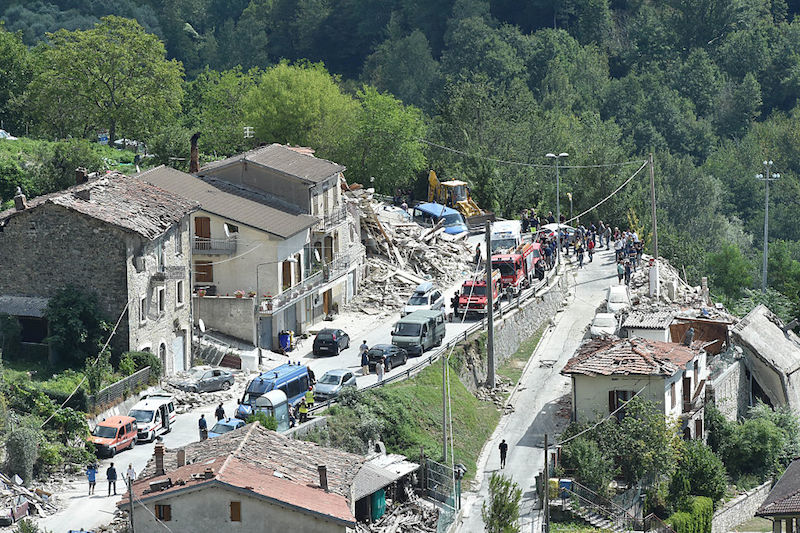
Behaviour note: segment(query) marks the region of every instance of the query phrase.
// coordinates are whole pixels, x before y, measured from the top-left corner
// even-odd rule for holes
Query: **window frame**
[[[166,311],[166,287],[159,287],[157,291],[157,304],[158,312],[159,316],[164,315]]]
[[[165,522],[171,521],[171,504],[155,504],[155,515],[158,520]]]
[[[147,296],[145,296],[140,298],[139,320],[140,324],[145,324],[148,319],[147,306],[148,308],[148,300]]]
[[[185,305],[184,286],[184,280],[176,280],[176,307],[182,307]]]
[[[241,501],[230,501],[230,522],[242,522],[241,509]]]

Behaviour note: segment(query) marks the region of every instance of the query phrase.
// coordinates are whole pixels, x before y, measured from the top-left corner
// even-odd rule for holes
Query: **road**
[[[605,291],[609,285],[617,283],[613,253],[604,250],[595,254],[594,261],[584,265],[583,269],[568,270],[566,274],[572,294],[568,299],[570,303],[556,317],[555,325],[543,337],[528,365],[511,400],[517,409],[502,418],[495,432],[485,446],[478,463],[476,479],[481,482],[479,490],[465,494],[463,500],[464,511],[458,531],[469,533],[485,530],[481,515],[481,507],[488,494],[488,480],[493,473],[500,472],[512,478],[522,490],[520,530],[525,533],[541,530],[538,513],[533,507],[536,502],[535,477],[543,468],[543,437],[545,433],[552,435],[562,431],[569,420],[555,415],[563,406],[570,392],[570,380],[559,373],[585,337],[586,327],[591,321],[598,306],[605,297]],[[501,471],[498,447],[503,438],[509,446],[506,467]]]

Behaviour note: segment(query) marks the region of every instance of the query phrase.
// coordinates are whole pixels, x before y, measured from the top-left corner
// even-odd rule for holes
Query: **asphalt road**
[[[569,414],[565,410],[570,388],[570,380],[559,373],[586,335],[586,327],[591,321],[598,306],[605,299],[605,292],[609,285],[617,283],[613,253],[604,250],[595,254],[593,263],[589,263],[579,270],[569,270],[566,274],[572,294],[568,299],[569,303],[557,316],[555,326],[546,333],[533,355],[522,377],[518,388],[511,400],[516,410],[502,418],[490,440],[485,446],[478,463],[479,471],[475,479],[481,482],[478,491],[465,493],[462,499],[464,511],[459,530],[468,533],[485,530],[480,510],[488,494],[488,480],[495,471],[511,477],[522,490],[521,513],[521,532],[541,531],[538,512],[533,509],[536,502],[535,477],[543,468],[544,451],[543,438],[545,433],[550,434],[550,444],[554,442],[554,434],[560,433],[567,426]],[[506,467],[501,470],[498,447],[503,438],[509,446]]]

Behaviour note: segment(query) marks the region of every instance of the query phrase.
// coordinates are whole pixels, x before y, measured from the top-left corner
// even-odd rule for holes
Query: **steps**
[[[572,510],[575,514],[594,527],[606,531],[612,531],[616,533],[622,533],[624,530],[620,527],[615,525],[612,521],[607,519],[602,516],[580,506],[577,510]]]

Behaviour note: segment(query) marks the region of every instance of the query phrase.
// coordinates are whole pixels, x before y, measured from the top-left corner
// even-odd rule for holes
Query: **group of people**
[[[366,340],[363,341],[359,348],[361,368],[362,368],[362,375],[369,375],[370,373],[369,347]],[[377,381],[379,382],[383,380],[385,369],[385,356],[381,353],[375,363],[375,369],[377,377]]]
[[[614,247],[616,260],[618,280],[621,285],[624,279],[625,285],[630,285],[632,272],[635,272],[640,264],[643,252],[643,243],[635,231],[624,231],[615,233]]]
[[[93,462],[87,467],[86,474],[88,482],[88,493],[90,496],[95,494],[96,480],[99,468],[99,465]],[[118,479],[118,474],[113,462],[112,462],[106,471],[106,475],[108,483],[108,496],[115,495],[116,495],[116,483]],[[132,483],[136,478],[136,472],[130,463],[127,472],[123,476],[127,483]]]

